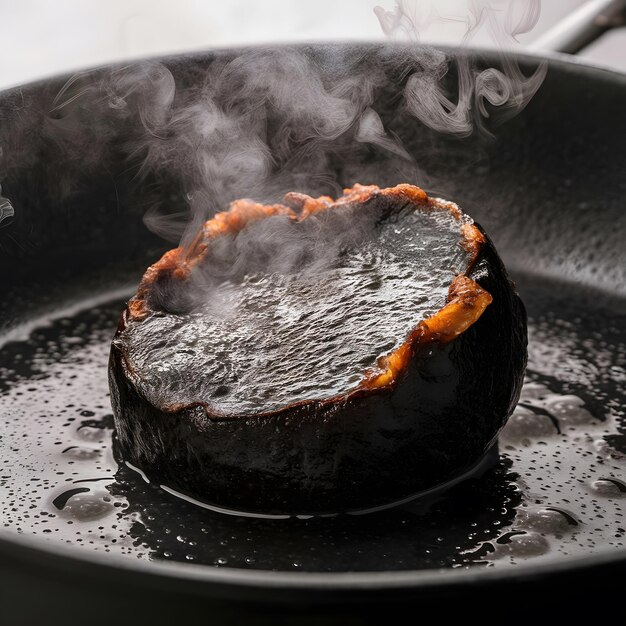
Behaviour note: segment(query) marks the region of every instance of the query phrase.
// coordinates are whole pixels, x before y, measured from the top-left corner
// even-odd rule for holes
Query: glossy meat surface
[[[297,222],[288,216],[275,216],[252,223],[234,236],[222,235],[182,287],[193,292],[193,307],[179,314],[158,312],[139,322],[131,322],[118,341],[126,351],[129,365],[140,378],[141,393],[153,404],[164,406],[201,402],[226,415],[270,411],[295,402],[328,398],[356,387],[381,356],[397,348],[420,321],[432,315],[444,305],[452,278],[466,269],[470,255],[460,246],[460,219],[445,211],[425,211],[416,205],[390,208],[380,201],[364,206],[344,205]]]

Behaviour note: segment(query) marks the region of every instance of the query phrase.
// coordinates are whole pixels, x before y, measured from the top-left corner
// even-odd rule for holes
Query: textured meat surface
[[[460,226],[466,218],[448,211],[424,211],[422,206],[406,204],[391,208],[376,203],[366,208],[348,205],[296,222],[286,216],[271,217],[249,225],[236,235],[220,237],[191,278],[178,287],[187,290],[184,310],[154,312],[142,321],[132,320],[116,340],[136,377],[138,391],[155,407],[203,402],[216,412],[231,416],[269,411],[294,402],[330,398],[357,386],[367,370],[374,368],[378,357],[397,348],[417,324],[443,307],[453,276],[467,270],[470,255],[461,246]]]

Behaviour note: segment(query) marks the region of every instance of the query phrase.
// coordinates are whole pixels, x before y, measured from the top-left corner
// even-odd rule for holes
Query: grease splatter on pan
[[[623,549],[626,526],[626,420],[624,416],[626,344],[623,301],[594,302],[557,285],[526,279],[519,282],[530,314],[529,370],[521,401],[500,438],[499,449],[479,473],[441,495],[369,515],[273,520],[230,516],[203,509],[144,481],[139,473],[117,462],[107,383],[107,356],[122,303],[118,300],[40,325],[26,340],[6,343],[0,350],[0,492],[4,531],[41,536],[82,549],[113,552],[131,558],[178,561],[239,568],[315,571],[407,570],[446,567],[495,567]]]

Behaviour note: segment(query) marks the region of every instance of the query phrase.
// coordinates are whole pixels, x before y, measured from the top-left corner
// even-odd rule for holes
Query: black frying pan
[[[429,567],[424,569],[375,566],[377,541],[399,559],[424,529],[402,534],[390,525],[375,532],[352,526],[343,535],[338,551],[325,551],[313,529],[274,545],[280,547],[263,563],[218,566],[158,558],[148,559],[80,548],[76,542],[53,541],[43,533],[15,532],[32,524],[11,514],[11,503],[24,500],[11,493],[12,476],[24,475],[20,459],[4,450],[2,462],[4,528],[0,528],[0,612],[2,624],[165,623],[183,619],[214,623],[240,623],[245,619],[276,624],[275,614],[309,623],[378,622],[402,607],[413,611],[416,620],[427,607],[444,616],[461,617],[471,610],[486,616],[497,608],[509,622],[523,611],[558,616],[575,609],[571,599],[601,596],[610,609],[619,610],[620,579],[626,572],[626,548],[598,544],[591,554],[549,554],[508,567]],[[418,124],[398,107],[396,86],[403,80],[404,46],[345,45],[310,45],[297,49],[330,74],[340,72],[348,60],[362,68],[384,68],[390,80],[376,95],[377,108],[387,127],[401,137],[406,148],[428,174],[427,185],[440,195],[457,201],[488,230],[518,284],[531,316],[545,324],[568,322],[567,332],[593,353],[593,341],[623,347],[626,309],[625,182],[626,76],[557,57],[549,58],[546,80],[523,113],[494,129],[497,141],[477,135],[462,139],[440,135]],[[28,385],[14,406],[30,406],[33,433],[45,399],[55,404],[43,364],[57,361],[64,372],[74,367],[71,350],[57,340],[69,323],[77,340],[103,318],[97,303],[121,297],[166,246],[143,226],[142,215],[159,197],[183,204],[176,176],[153,176],[141,181],[126,157],[119,137],[97,155],[101,162],[95,169],[89,154],[94,137],[76,137],[85,158],[68,158],[49,132],[55,98],[67,80],[60,78],[6,91],[0,97],[0,134],[4,151],[2,193],[15,206],[15,216],[0,223],[0,321],[4,338],[14,333],[0,354],[0,388],[5,395],[28,379]],[[608,375],[597,379],[595,389],[571,378],[563,392],[576,393],[592,411],[602,412],[603,402],[622,412],[623,396],[616,378],[623,363],[610,362]],[[237,50],[165,59],[180,89],[190,88],[209,64],[241,54]],[[377,154],[365,147],[351,155],[340,151],[329,160],[333,184],[350,185],[361,165],[370,167]],[[322,549],[325,561],[300,571],[288,566],[289,552],[305,546]],[[50,480],[60,519],[71,494],[63,501],[42,464],[30,463],[31,480]],[[107,422],[86,414],[77,425],[111,440]],[[352,544],[362,540],[375,551],[370,560],[344,561]],[[378,184],[398,182],[393,162],[381,161]],[[168,515],[191,515],[188,502],[169,501]],[[523,55],[518,59],[526,75],[535,70],[541,59]],[[228,523],[215,522],[214,537],[228,540]],[[144,533],[132,538],[149,546],[150,520],[143,518]],[[487,52],[469,54],[479,63],[498,63]],[[0,433],[5,441],[14,431],[5,418]],[[141,489],[132,505],[146,515]],[[619,430],[611,441],[615,451],[624,447]],[[124,470],[118,482],[142,480]],[[480,491],[484,477],[477,476],[470,489]],[[41,329],[41,316],[59,320]],[[485,507],[494,505],[488,492],[481,501]],[[35,319],[20,335],[15,327]],[[31,515],[37,515],[43,503],[37,501]],[[245,540],[238,530],[234,543]],[[265,533],[259,541],[275,541]]]

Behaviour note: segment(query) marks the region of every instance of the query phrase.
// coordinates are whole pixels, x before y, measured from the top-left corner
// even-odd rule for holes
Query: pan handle
[[[625,24],[626,8],[626,0],[589,0],[574,11],[566,18],[551,28],[532,43],[530,47],[537,50],[547,50],[575,54],[592,42],[612,27]]]

